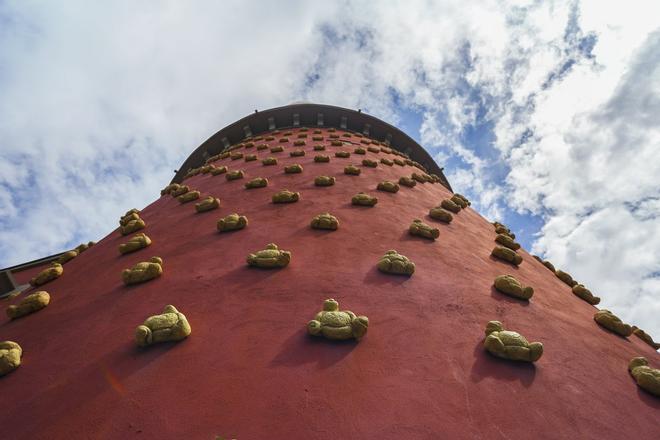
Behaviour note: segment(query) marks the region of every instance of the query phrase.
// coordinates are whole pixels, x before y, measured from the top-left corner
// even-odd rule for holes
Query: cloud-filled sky
[[[142,207],[154,200],[188,154],[215,131],[252,112],[303,100],[360,109],[400,127],[428,149],[445,172],[455,190],[468,196],[485,217],[511,225],[525,247],[564,268],[603,299],[601,305],[660,338],[660,23],[660,2],[652,1],[507,1],[305,2],[182,1],[49,2],[0,0],[0,268],[68,249],[83,241],[97,240],[116,227],[117,218],[130,207]]]

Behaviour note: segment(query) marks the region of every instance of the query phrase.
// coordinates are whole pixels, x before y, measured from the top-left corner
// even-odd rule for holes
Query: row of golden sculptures
[[[539,342],[530,343],[521,335],[515,332],[503,331],[501,323],[497,321],[490,321],[487,326],[484,344],[487,350],[497,356],[509,359],[529,361],[533,362],[539,359],[543,352],[543,345]],[[523,262],[522,256],[516,252],[521,246],[515,242],[515,235],[504,225],[498,222],[493,222],[496,234],[495,240],[497,244],[490,255],[517,266]],[[633,332],[645,342],[657,350],[660,344],[654,342],[652,338],[642,330],[624,323],[610,311],[604,309],[597,311],[594,315],[594,321],[606,329],[624,337],[630,336]],[[629,363],[628,369],[640,387],[655,395],[660,396],[660,370],[649,367],[648,362],[644,357],[635,357]],[[534,291],[532,287],[525,286],[512,275],[501,275],[495,278],[494,285],[495,289],[504,294],[522,300],[527,301],[532,298]],[[572,288],[572,293],[592,305],[597,305],[601,299],[595,296],[583,285],[574,280],[569,274],[560,270],[556,270],[552,264],[535,256],[537,260],[554,273],[562,281]]]
[[[324,307],[308,325],[308,333],[334,339],[360,338],[365,335],[368,327],[368,318],[361,316],[357,317],[351,311],[339,311],[337,301],[326,300]],[[179,341],[190,335],[191,327],[185,315],[171,305],[167,305],[161,314],[149,317],[135,329],[135,343],[141,347],[160,342]],[[158,277],[163,273],[163,260],[159,257],[153,257],[145,262],[141,262],[122,272],[123,282],[127,285],[145,282]],[[265,268],[284,267],[290,262],[291,252],[279,249],[276,244],[270,244],[264,249],[247,256],[247,263],[251,266]],[[33,287],[40,286],[60,277],[64,271],[63,266],[95,243],[91,242],[64,253],[48,268],[42,271],[29,282]],[[50,304],[50,294],[45,291],[38,291],[25,297],[19,304],[7,307],[7,315],[13,320],[37,312]],[[0,376],[14,370],[20,365],[22,350],[19,344],[11,341],[0,342]],[[414,271],[414,263],[395,251],[389,251],[378,263],[379,269],[385,272],[411,275]],[[130,209],[119,221],[121,235],[128,235],[145,228],[146,224],[137,209]],[[170,194],[183,204],[200,198],[200,191],[192,191],[185,185],[173,184],[164,189],[161,194]],[[137,233],[126,242],[119,245],[119,252],[124,255],[148,247],[153,241],[144,233]],[[237,230],[247,226],[247,217],[236,214],[231,214],[219,220],[217,226],[220,231]],[[328,212],[312,218],[311,227],[319,229],[338,229],[338,220]],[[273,203],[288,203],[298,201],[299,194],[285,190],[273,195]],[[210,196],[195,205],[197,212],[205,212],[219,207],[219,199]],[[377,203],[377,198],[360,193],[353,198],[353,203],[358,205],[373,206]],[[226,173],[227,180],[234,180],[245,176],[241,170],[229,172],[225,168],[209,170],[214,175]],[[412,188],[417,181],[426,182],[434,179],[414,173],[412,178],[402,178],[401,183]],[[411,226],[411,234],[424,236],[424,231],[431,228],[417,220]],[[267,187],[267,179],[256,178],[246,184],[247,189]],[[397,192],[399,188],[396,183],[385,182],[378,185],[381,191]],[[334,184],[334,178],[319,176],[314,182],[319,186],[329,186]],[[285,168],[286,173],[302,173],[302,165],[293,165]],[[360,170],[349,165],[345,170],[346,174],[359,175]],[[265,165],[277,164],[276,158],[265,160]],[[363,165],[374,167],[376,162],[364,160]],[[384,160],[385,165],[393,165],[392,161]],[[326,162],[330,159],[319,158],[318,162]],[[338,157],[348,157],[348,154],[339,153]],[[397,164],[405,165],[402,161],[395,159]],[[437,237],[437,230],[429,238]]]
[[[329,145],[333,147],[345,147],[355,144],[354,139],[359,139],[358,145],[353,150],[354,155],[366,155],[367,151],[375,153],[384,153],[398,157],[391,159],[384,157],[380,159],[380,163],[389,166],[397,165],[402,167],[407,165],[418,168],[423,174],[413,173],[413,178],[422,183],[441,183],[441,178],[434,174],[429,174],[424,166],[413,160],[406,154],[390,147],[387,143],[367,138],[359,133],[349,133],[337,134],[335,128],[328,128]],[[278,144],[285,144],[290,142],[289,136],[295,135],[292,131],[282,132],[275,130],[267,136],[259,136],[250,138],[238,144],[228,147],[222,152],[208,158],[203,166],[189,169],[183,180],[201,173],[221,174],[227,172],[227,167],[215,167],[214,162],[224,159],[235,161],[242,159],[246,162],[257,161],[257,154],[251,154],[247,151],[253,148],[257,151],[268,150],[272,153],[283,153],[285,148],[281,145],[272,146],[261,141],[268,142],[277,140],[275,135],[281,135]],[[301,147],[306,145],[309,129],[303,127],[298,130],[297,140],[293,141],[293,147]],[[313,133],[311,137],[313,142],[321,142],[326,140],[322,131],[317,129]],[[277,165],[277,159],[271,156],[261,160],[263,166]],[[289,152],[291,157],[298,157],[307,155],[304,149],[296,149]],[[351,152],[344,150],[336,151],[334,156],[340,158],[347,158],[351,156]],[[320,154],[314,158],[314,162],[330,162],[330,156]],[[367,159],[363,159],[362,164],[368,167],[378,167],[378,162]],[[321,152],[326,150],[326,144],[318,143],[313,146],[314,151]]]
[[[321,336],[331,339],[360,339],[366,334],[369,322],[367,316],[358,316],[347,310],[340,310],[337,300],[329,299],[324,302],[323,309],[306,325],[309,335]],[[539,342],[530,342],[517,332],[505,330],[501,322],[491,321],[486,325],[484,346],[487,351],[498,357],[518,361],[535,362],[543,355],[543,345]],[[147,346],[158,342],[179,341],[190,335],[192,329],[185,316],[172,305],[167,305],[161,314],[152,316],[136,328],[135,337],[138,346]],[[516,252],[520,247],[511,231],[500,223],[494,222],[497,246],[492,251],[492,256],[517,266],[522,263],[522,256]],[[247,255],[247,265],[263,268],[283,268],[291,262],[291,252],[279,249],[277,245],[271,243],[264,249]],[[140,283],[159,277],[163,272],[163,260],[159,257],[152,257],[149,261],[141,262],[122,272],[123,282],[127,285]],[[645,358],[635,358],[630,362],[629,370],[640,386],[653,394],[660,395],[660,370],[650,369]],[[620,319],[607,310],[600,310],[594,316],[594,320],[603,327],[623,336],[629,336],[633,332],[656,349],[657,344],[643,331],[622,323]],[[415,263],[395,250],[389,250],[377,263],[378,269],[385,273],[410,276],[415,272]],[[17,305],[8,307],[7,313],[12,320],[37,311],[49,305],[50,297],[46,291],[39,291],[28,296]],[[439,206],[431,209],[429,214],[433,219],[447,223],[452,221],[452,213],[457,214],[471,203],[459,194],[454,194],[451,199],[442,200]],[[502,275],[495,278],[494,286],[500,292],[525,301],[530,300],[534,292],[533,288],[523,286],[513,275]],[[89,243],[66,253],[58,261],[31,280],[31,285],[38,286],[62,275],[64,263],[75,257],[94,243]],[[0,344],[0,376],[20,366],[21,348],[17,343],[7,341]],[[535,257],[572,288],[574,294],[593,305],[598,304],[600,299],[566,273],[555,269],[551,264]],[[147,226],[135,208],[120,218],[120,230],[123,236],[133,233]],[[161,195],[169,194],[184,203],[199,199],[201,192],[190,189],[187,185],[171,184],[161,191]],[[121,254],[131,253],[151,245],[151,238],[139,232],[118,247]],[[433,240],[439,237],[439,230],[415,218],[409,228],[410,234]],[[245,228],[248,219],[235,213],[220,219],[216,227],[221,232]],[[313,217],[311,228],[337,230],[340,221],[328,212]],[[199,169],[200,173],[226,174],[227,181],[245,177],[242,171],[230,171],[207,165],[207,169]],[[273,195],[272,203],[288,203],[298,201],[301,194],[284,190]],[[220,207],[220,200],[210,196],[195,205],[197,212],[205,212]],[[432,178],[414,172],[411,178],[402,177],[398,183],[411,187],[418,182],[433,182]],[[359,192],[352,200],[355,205],[375,206],[377,198]],[[398,193],[399,185],[388,180],[378,184],[377,190]],[[264,178],[256,178],[245,184],[246,189],[265,187],[269,182]],[[329,186],[334,184],[334,177],[319,176],[314,180],[317,186]],[[302,165],[294,164],[285,168],[285,173],[302,173]],[[344,170],[345,174],[360,175],[360,169],[349,164]],[[364,160],[362,165],[375,167],[377,162]],[[275,158],[267,158],[264,165],[277,163]],[[304,156],[303,152],[292,152],[292,156]],[[336,157],[348,157],[343,151]],[[356,149],[356,154],[364,154],[362,149]],[[369,147],[370,151],[376,152],[377,148]],[[232,161],[238,158],[235,152]]]

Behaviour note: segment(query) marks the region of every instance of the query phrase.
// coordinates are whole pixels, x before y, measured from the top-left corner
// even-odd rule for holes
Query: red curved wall
[[[658,368],[658,354],[636,337],[621,338],[599,327],[591,318],[596,309],[573,295],[568,287],[523,250],[524,261],[518,269],[489,256],[495,239],[494,227],[469,207],[457,215],[449,226],[429,219],[428,210],[452,194],[439,184],[422,184],[391,194],[374,190],[378,182],[418,171],[412,167],[363,167],[361,176],[343,175],[343,167],[368,158],[392,157],[384,152],[314,164],[314,154],[333,154],[343,148],[327,146],[327,152],[313,152],[310,129],[305,157],[290,158],[294,133],[275,167],[226,159],[214,163],[246,170],[246,179],[227,182],[224,176],[199,175],[184,181],[193,188],[222,199],[220,209],[197,215],[192,203],[181,205],[169,196],[163,196],[141,211],[152,246],[122,257],[116,247],[127,239],[116,230],[65,266],[64,276],[44,286],[52,297],[48,308],[14,322],[0,317],[0,340],[15,340],[25,349],[21,368],[0,379],[3,439],[109,438],[268,439],[282,438],[517,439],[660,438],[660,400],[639,389],[626,370],[629,359],[643,354]],[[305,326],[329,296],[338,299],[341,307],[370,317],[369,332],[362,341],[336,343],[306,336]],[[501,319],[506,327],[544,344],[545,354],[534,366],[495,359],[481,348],[486,321]],[[194,333],[185,341],[138,350],[132,338],[135,327],[170,303],[187,315]],[[245,257],[272,241],[293,254],[290,266],[280,270],[262,270],[246,267]],[[122,285],[121,270],[156,254],[164,259],[163,277],[131,288]],[[529,304],[502,295],[491,288],[495,276],[509,272],[537,291]],[[377,260],[391,248],[414,260],[417,272],[410,278],[381,274],[376,269]],[[235,212],[248,216],[250,224],[245,230],[221,234],[216,231],[217,218]],[[407,235],[408,225],[417,217],[440,228],[440,238],[434,242]],[[340,229],[334,232],[311,230],[308,224],[313,216],[328,211],[340,219]],[[274,206],[270,195],[284,188],[301,192],[300,202]],[[349,200],[359,190],[379,197],[375,208],[353,207]],[[244,190],[244,182],[258,175],[270,179],[268,188]],[[314,177],[323,174],[337,177],[335,187],[314,187]],[[284,165],[302,163],[302,174],[284,175]],[[251,148],[261,159],[272,154]]]

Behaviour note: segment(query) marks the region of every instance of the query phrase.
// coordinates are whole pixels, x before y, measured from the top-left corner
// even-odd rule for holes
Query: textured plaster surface
[[[50,307],[13,323],[4,316],[0,322],[0,340],[16,340],[24,349],[22,367],[0,379],[3,408],[0,418],[4,439],[108,438],[169,438],[214,439],[216,435],[236,439],[351,438],[440,439],[590,439],[658,439],[660,400],[639,389],[626,369],[632,356],[645,356],[653,367],[660,366],[658,354],[636,337],[622,338],[598,326],[592,318],[596,308],[573,295],[570,288],[522,249],[523,262],[518,268],[490,256],[496,235],[493,226],[469,207],[455,215],[451,225],[432,220],[427,211],[452,194],[439,184],[418,184],[394,194],[378,192],[379,203],[373,209],[351,205],[351,197],[359,191],[376,194],[377,183],[419,171],[411,166],[362,167],[360,160],[397,156],[370,152],[358,159],[332,157],[330,163],[314,163],[312,149],[317,142],[307,141],[305,157],[289,157],[295,135],[290,137],[283,153],[249,150],[260,158],[252,162],[221,160],[213,164],[246,171],[246,179],[268,177],[267,189],[244,190],[245,180],[228,181],[221,175],[201,174],[184,181],[192,188],[221,199],[221,208],[201,215],[166,194],[141,211],[152,246],[129,255],[119,255],[116,247],[127,239],[116,230],[65,266],[65,275],[49,283]],[[369,316],[369,333],[360,341],[335,342],[307,336],[305,326],[326,298],[336,298],[342,307]],[[489,320],[501,320],[505,326],[544,344],[544,356],[534,365],[509,362],[490,356],[483,348],[484,326]],[[185,314],[195,331],[187,340],[140,349],[133,342],[134,327],[165,304],[174,304]],[[246,266],[246,256],[272,242],[293,253],[291,263],[281,270],[262,270]],[[120,271],[154,255],[163,257],[164,275],[146,284],[124,287]],[[398,277],[378,272],[375,264],[388,249],[396,249],[417,264],[413,277]],[[492,285],[496,276],[509,273],[536,290],[532,302],[523,302],[497,292]],[[246,229],[219,234],[216,220],[235,211],[251,219]],[[310,217],[329,211],[342,220],[337,232],[310,229]],[[441,230],[437,241],[410,236],[407,229],[415,217]],[[283,189],[301,192],[299,203],[271,204],[271,194]],[[335,186],[316,187],[313,179],[320,174],[336,177]],[[284,166],[298,162],[305,168],[301,174],[284,174]],[[361,176],[347,176],[342,171],[350,163],[362,168]],[[262,157],[278,157],[277,166],[261,166]],[[328,155],[335,150],[325,132]],[[2,305],[16,303],[32,290]]]

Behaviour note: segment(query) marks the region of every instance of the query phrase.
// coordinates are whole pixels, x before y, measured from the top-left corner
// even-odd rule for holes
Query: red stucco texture
[[[356,144],[332,147],[325,128],[323,142],[313,142],[311,129],[305,147],[292,147],[299,131],[295,128],[287,143],[266,142],[286,146],[283,153],[246,149],[260,157],[256,162],[224,159],[214,163],[246,171],[246,179],[228,182],[223,175],[200,174],[184,181],[192,188],[221,199],[221,208],[198,215],[192,203],[182,205],[166,194],[141,211],[152,246],[122,257],[116,247],[127,239],[116,230],[65,266],[64,276],[42,287],[52,295],[48,308],[13,322],[1,317],[0,340],[15,340],[24,348],[23,365],[0,380],[2,439],[116,438],[255,439],[587,439],[660,439],[660,400],[639,389],[626,369],[633,356],[646,356],[654,367],[660,367],[658,354],[636,337],[622,338],[599,327],[591,318],[597,309],[573,295],[568,287],[523,249],[524,262],[517,268],[491,257],[495,235],[493,226],[470,207],[459,213],[449,225],[432,221],[427,212],[452,193],[441,185],[426,183],[391,194],[375,190],[378,182],[410,175],[417,168],[395,166],[362,167],[362,158],[396,157],[384,152],[335,159],[336,150],[352,151]],[[359,342],[334,342],[307,336],[305,325],[331,296],[345,309],[370,317],[369,333]],[[534,365],[511,362],[491,357],[482,347],[485,323],[495,320],[545,346],[544,356]],[[169,303],[187,315],[193,334],[185,341],[137,349],[133,339],[134,328]],[[132,287],[123,286],[120,271],[156,254],[164,259],[164,275],[158,279]],[[246,256],[272,242],[293,253],[290,266],[276,271],[247,267]],[[376,262],[388,249],[395,249],[416,263],[416,273],[411,278],[378,273]],[[529,303],[510,298],[492,289],[494,277],[508,272],[536,290]],[[433,242],[408,235],[408,227],[415,217],[440,228],[440,238]],[[217,233],[216,220],[233,212],[248,216],[249,227],[230,233]],[[314,230],[308,226],[313,216],[328,211],[339,218],[340,228],[333,232]],[[301,201],[292,204],[272,205],[271,195],[282,188],[301,192]],[[351,206],[351,197],[361,190],[380,198],[374,208]],[[243,186],[249,178],[268,177],[269,187],[247,191]],[[317,175],[336,176],[334,187],[315,187],[312,182]],[[305,168],[301,174],[284,175],[283,166],[297,162]],[[360,177],[342,174],[348,163],[363,168]],[[277,166],[262,166],[260,159],[272,155],[280,160]],[[331,154],[331,163],[313,163],[314,154]],[[289,157],[290,150],[305,148],[305,157]],[[315,144],[327,144],[326,152],[311,151]],[[359,137],[341,138],[359,145]]]

